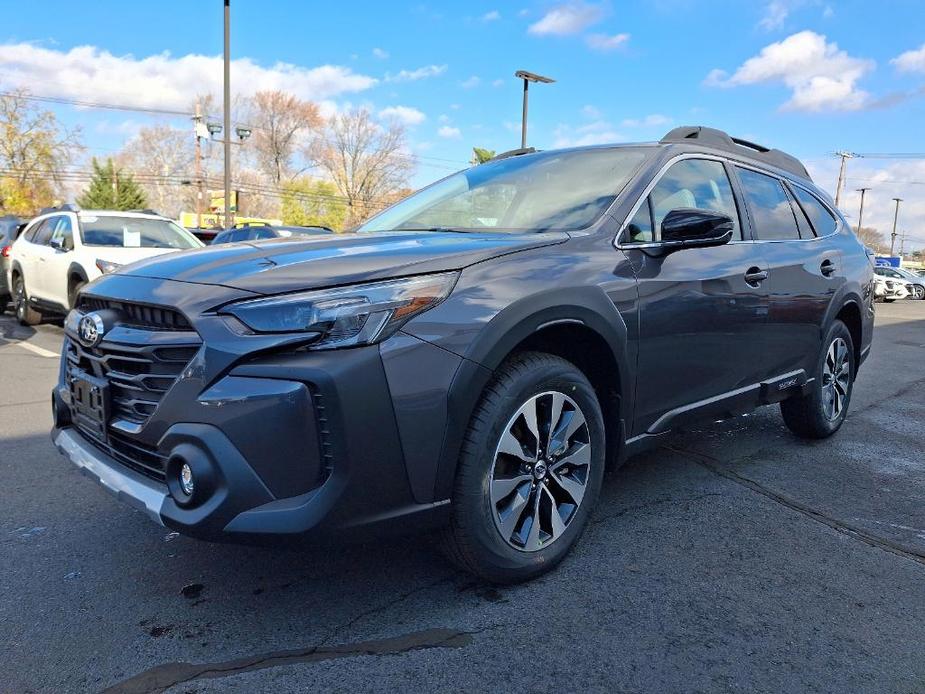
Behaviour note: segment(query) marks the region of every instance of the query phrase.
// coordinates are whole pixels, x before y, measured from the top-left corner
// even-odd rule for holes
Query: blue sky
[[[925,151],[925,4],[919,1],[789,0],[722,2],[715,0],[467,2],[424,3],[378,2],[336,3],[232,0],[233,90],[246,92],[263,87],[288,89],[333,109],[361,105],[407,122],[411,149],[420,157],[414,183],[421,185],[464,165],[474,144],[502,151],[519,145],[520,86],[513,72],[521,68],[553,76],[558,82],[531,90],[530,144],[543,148],[593,142],[651,140],[678,124],[708,124],[755,141],[788,150],[805,159],[819,182],[832,192],[837,168],[832,151],[904,153]],[[35,94],[150,107],[186,108],[195,90],[220,92],[222,31],[220,0],[81,3],[40,1],[7,3],[0,35],[0,88],[25,85]],[[904,196],[903,223],[925,243],[925,184],[925,160],[852,160],[844,209],[854,209],[854,187],[873,186],[865,219],[887,230],[891,219],[890,197]],[[63,107],[54,107],[64,121],[82,126],[89,154],[103,155],[119,148],[139,127],[166,117],[151,114]]]

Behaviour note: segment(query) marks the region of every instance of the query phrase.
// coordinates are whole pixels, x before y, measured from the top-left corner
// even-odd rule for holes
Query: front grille
[[[106,379],[109,384],[112,419],[128,422],[140,429],[154,412],[164,395],[170,388],[199,349],[199,344],[178,347],[115,345],[106,342],[94,348],[87,348],[70,339],[66,343],[66,355],[69,366]]]
[[[91,296],[83,296],[77,308],[82,312],[96,311],[110,309],[118,311],[122,316],[122,325],[149,330],[184,331],[192,330],[190,323],[183,314],[173,309],[158,306],[99,298]]]
[[[154,413],[162,400],[201,347],[199,335],[190,328],[181,332],[176,317],[182,315],[170,309],[157,309],[158,313],[148,313],[149,307],[91,298],[98,306],[118,310],[121,317],[118,322],[120,343],[105,339],[96,347],[85,347],[69,334],[64,347],[68,384],[72,375],[81,372],[106,382],[109,393],[109,415],[105,435],[80,417],[74,416],[73,421],[85,439],[127,467],[159,481],[164,481],[165,458],[155,448],[136,437]],[[155,323],[166,321],[173,327],[152,332]],[[140,312],[128,312],[124,306],[135,306]],[[139,316],[148,322],[146,326],[138,325]]]

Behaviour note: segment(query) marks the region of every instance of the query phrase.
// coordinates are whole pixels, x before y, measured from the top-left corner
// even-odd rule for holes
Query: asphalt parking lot
[[[571,557],[555,573],[529,584],[504,589],[483,585],[455,570],[419,538],[323,550],[280,550],[206,544],[168,533],[70,468],[49,443],[49,393],[56,376],[61,329],[51,324],[23,330],[6,314],[0,323],[0,692],[115,692],[426,691],[781,692],[925,692],[925,331],[925,301],[879,305],[873,354],[860,373],[848,419],[834,440],[805,444],[787,433],[776,408],[764,408],[751,416],[675,434],[664,447],[633,459],[607,479],[593,523]]]

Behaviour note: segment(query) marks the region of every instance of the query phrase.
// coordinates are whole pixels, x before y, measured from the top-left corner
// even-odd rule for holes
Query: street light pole
[[[230,0],[224,0],[224,130],[224,218],[225,228],[232,228],[230,199],[231,183],[231,142],[230,138],[231,126],[230,79]]]
[[[861,193],[860,202],[860,206],[858,218],[858,232],[860,235],[862,225],[865,197],[866,191],[871,189],[868,187],[864,187],[856,190]]]
[[[521,149],[526,149],[527,145],[527,127],[528,105],[528,88],[529,82],[550,83],[556,82],[554,79],[525,71],[521,70],[514,73],[516,77],[523,80],[522,126]]]
[[[902,199],[897,197],[892,199],[896,202],[894,217],[893,227],[891,237],[890,256],[893,257],[894,252],[895,242],[897,234],[896,230],[898,217],[899,206]]]

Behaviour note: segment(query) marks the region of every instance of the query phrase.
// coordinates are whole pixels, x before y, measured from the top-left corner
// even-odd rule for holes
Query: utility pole
[[[894,219],[891,237],[890,256],[893,257],[894,253],[895,242],[897,235],[896,229],[898,217],[899,206],[902,199],[897,197],[892,199],[896,202],[894,215]]]
[[[230,60],[230,0],[224,0],[224,106],[224,218],[225,228],[232,228],[230,193],[231,195],[231,123]]]
[[[899,253],[900,257],[904,257],[904,245],[907,232],[907,231],[904,230],[901,235],[900,240],[900,248]]]
[[[845,151],[839,151],[834,153],[841,158],[839,173],[837,182],[835,198],[835,204],[838,208],[840,201],[840,197],[845,178],[846,166],[847,159],[857,156],[853,153]]]
[[[860,202],[860,206],[858,218],[858,233],[860,234],[862,226],[863,215],[865,198],[866,191],[871,189],[868,187],[864,187],[856,190],[861,193]]]
[[[202,170],[202,162],[201,139],[200,133],[203,120],[200,101],[197,99],[195,105],[194,125],[195,139],[195,151],[194,155],[195,173],[197,188],[196,211],[196,224],[197,228],[202,228],[203,183]]]

